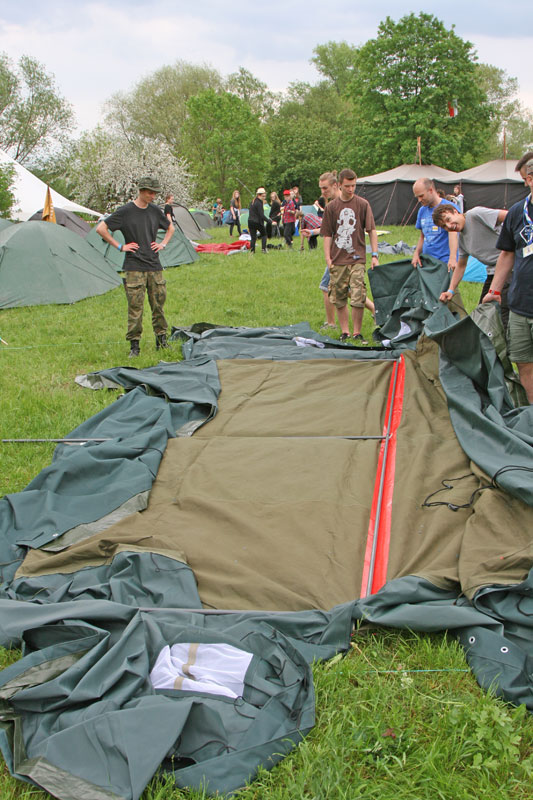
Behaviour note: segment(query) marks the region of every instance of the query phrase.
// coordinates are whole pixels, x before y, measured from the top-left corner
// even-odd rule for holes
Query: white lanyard
[[[523,210],[524,226],[520,234],[528,246],[533,242],[533,222],[528,212],[528,203],[532,196],[530,195],[525,198]]]

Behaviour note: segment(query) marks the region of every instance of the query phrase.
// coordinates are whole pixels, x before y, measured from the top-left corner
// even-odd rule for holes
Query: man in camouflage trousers
[[[130,343],[129,357],[139,356],[145,293],[148,292],[148,298],[152,312],[152,325],[156,338],[156,349],[167,348],[167,333],[168,325],[164,315],[163,309],[166,298],[166,286],[158,254],[167,244],[174,232],[174,228],[170,221],[154,203],[154,199],[161,190],[158,180],[152,177],[144,177],[138,183],[138,195],[135,200],[119,208],[107,218],[99,223],[96,230],[105,241],[126,253],[124,264],[126,294],[128,302],[128,327],[126,338]],[[122,245],[114,239],[111,232],[120,230],[124,236],[126,244]],[[159,227],[167,231],[161,244],[155,240]]]

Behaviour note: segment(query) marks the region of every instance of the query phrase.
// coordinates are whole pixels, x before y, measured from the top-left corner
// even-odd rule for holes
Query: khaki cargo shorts
[[[330,280],[328,294],[329,301],[337,307],[342,308],[347,304],[349,295],[351,307],[364,307],[367,296],[365,282],[365,265],[356,263],[351,265],[332,265],[330,269]]]
[[[533,318],[528,318],[510,311],[509,317],[508,334],[508,353],[511,360],[517,363],[533,363]]]

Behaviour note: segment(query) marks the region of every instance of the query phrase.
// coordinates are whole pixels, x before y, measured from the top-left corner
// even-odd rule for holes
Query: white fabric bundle
[[[182,643],[163,647],[150,674],[152,685],[157,689],[177,689],[185,691],[202,692],[223,695],[231,698],[242,697],[245,674],[254,655],[227,644],[200,643]]]

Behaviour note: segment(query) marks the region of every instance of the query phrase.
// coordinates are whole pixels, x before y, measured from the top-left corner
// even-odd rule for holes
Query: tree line
[[[329,42],[315,47],[311,60],[321,76],[317,83],[294,82],[280,95],[243,68],[225,77],[209,65],[196,65],[181,61],[163,67],[137,83],[130,91],[117,93],[107,100],[103,124],[73,140],[68,135],[74,124],[71,106],[57,94],[52,78],[32,58],[24,57],[15,69],[5,56],[0,59],[0,146],[22,162],[32,164],[36,172],[59,191],[99,210],[107,210],[131,196],[138,172],[153,172],[186,205],[220,197],[227,203],[234,189],[239,189],[246,203],[259,184],[278,190],[298,183],[306,201],[315,200],[317,178],[322,172],[349,165],[363,176],[417,160],[417,141],[421,141],[422,161],[458,171],[501,156],[504,131],[507,157],[519,157],[533,142],[533,115],[517,102],[518,82],[497,67],[479,62],[473,47],[431,14],[413,12],[396,21],[388,17],[379,25],[376,38],[359,47],[345,42]],[[450,117],[451,107],[459,113]]]

